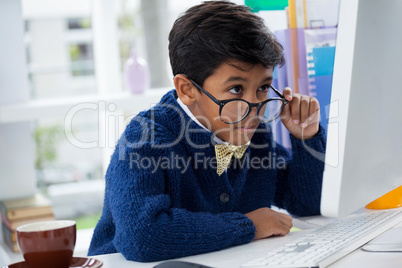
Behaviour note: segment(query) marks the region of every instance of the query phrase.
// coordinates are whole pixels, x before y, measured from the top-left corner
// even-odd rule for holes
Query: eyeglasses
[[[214,97],[208,92],[191,79],[186,76],[195,86],[203,92],[213,101],[219,106],[219,111],[220,119],[224,122],[228,124],[234,124],[239,122],[246,118],[250,113],[253,107],[256,107],[257,116],[260,121],[264,123],[268,123],[276,119],[281,113],[288,102],[280,92],[272,86],[270,84],[270,88],[280,97],[276,98],[270,98],[260,103],[251,103],[243,99],[218,100]]]

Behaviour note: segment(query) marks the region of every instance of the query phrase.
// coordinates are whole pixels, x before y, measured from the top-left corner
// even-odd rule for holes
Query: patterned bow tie
[[[217,161],[217,173],[219,176],[226,170],[230,163],[233,155],[235,157],[238,159],[242,158],[242,157],[250,143],[249,141],[247,144],[239,146],[231,145],[219,144],[215,145],[215,150]]]

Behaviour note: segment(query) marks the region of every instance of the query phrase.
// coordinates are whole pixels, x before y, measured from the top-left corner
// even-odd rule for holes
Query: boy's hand
[[[264,207],[245,214],[248,218],[252,220],[256,229],[255,237],[254,240],[264,238],[275,235],[285,235],[289,233],[292,226],[293,226],[292,221],[292,217],[288,215],[281,213],[275,211],[266,207]]]
[[[288,87],[283,90],[283,95],[289,102],[285,107],[281,115],[281,121],[293,136],[299,139],[303,139],[304,140],[309,139],[316,135],[319,130],[319,122],[320,108],[318,100],[316,98],[305,95],[295,94],[292,95],[292,90]]]

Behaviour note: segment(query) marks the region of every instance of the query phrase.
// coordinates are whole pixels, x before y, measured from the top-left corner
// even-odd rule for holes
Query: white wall
[[[4,124],[0,125],[0,199],[5,199],[26,196],[33,194],[36,190],[35,183],[36,185],[34,165],[34,142],[31,133],[31,122],[24,122],[22,123]],[[0,104],[10,103],[27,100],[29,96],[27,72],[25,60],[25,51],[23,43],[23,23],[21,11],[21,2],[17,0],[2,0],[0,3],[0,32],[3,38],[0,43],[0,51],[1,55],[0,68]]]

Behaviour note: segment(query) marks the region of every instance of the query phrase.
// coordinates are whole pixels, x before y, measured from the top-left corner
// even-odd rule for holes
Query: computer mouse
[[[201,264],[194,263],[182,261],[167,261],[154,266],[154,268],[211,268],[213,267],[203,265]]]

